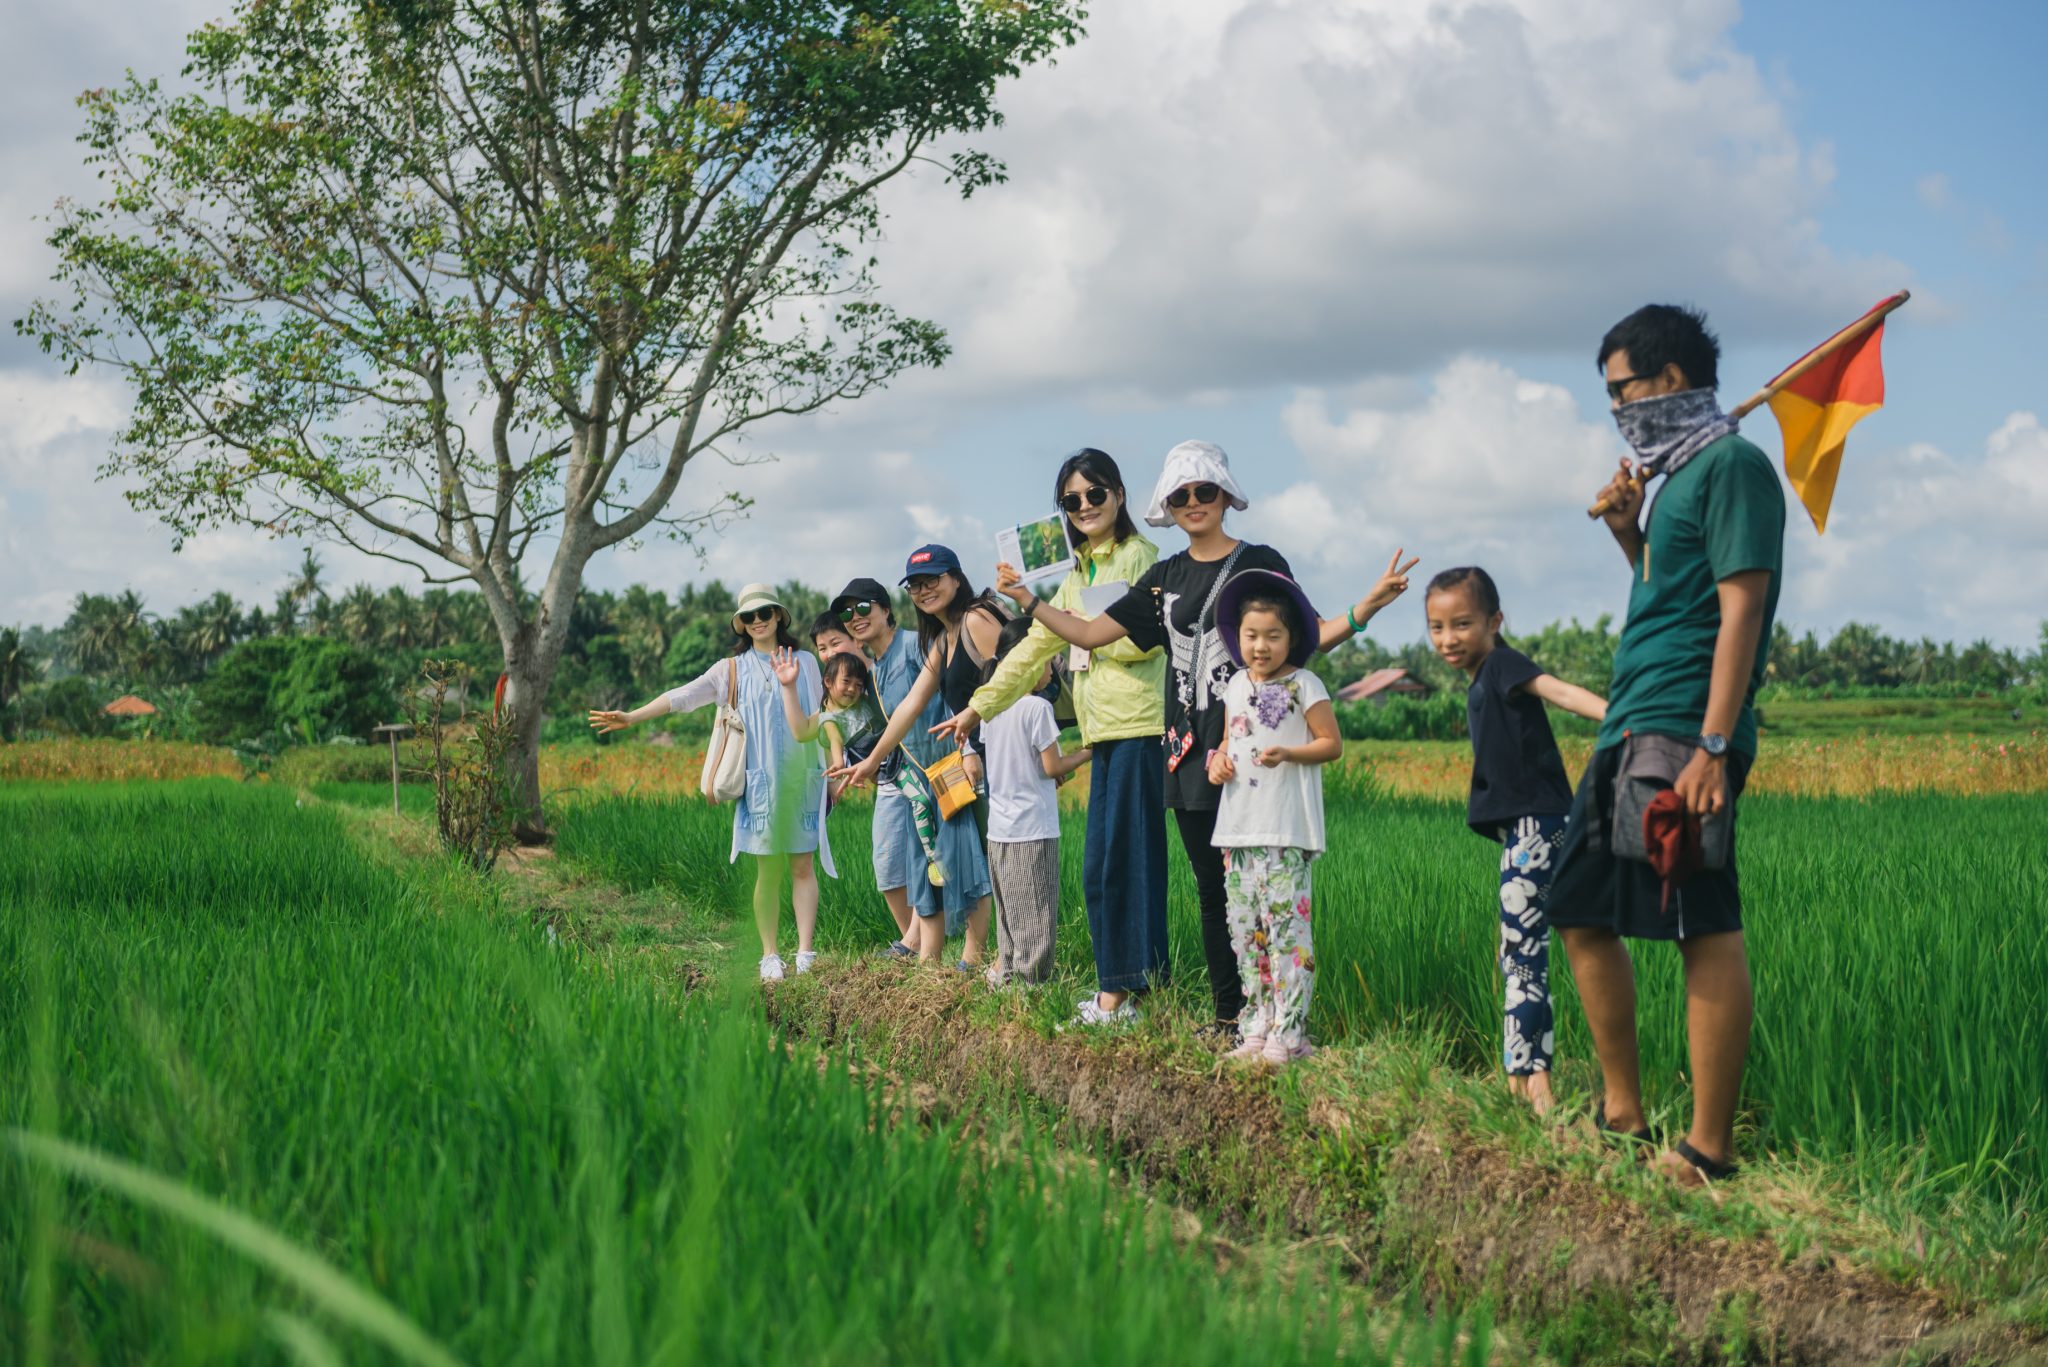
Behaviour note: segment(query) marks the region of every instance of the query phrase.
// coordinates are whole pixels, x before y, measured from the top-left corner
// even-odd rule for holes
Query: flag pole
[[[1910,299],[1910,291],[1902,289],[1827,339],[1774,378],[1731,411],[1728,416],[1738,420],[1762,405],[1835,352],[1866,334]],[[1596,518],[1608,512],[1612,504],[1604,497],[1587,509],[1588,518]],[[1629,481],[1639,492],[1645,480],[1634,478]]]

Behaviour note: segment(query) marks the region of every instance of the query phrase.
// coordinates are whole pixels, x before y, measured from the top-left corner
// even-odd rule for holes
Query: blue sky
[[[2031,66],[2048,47],[2048,5],[1679,3],[1639,14],[1595,0],[1121,0],[1097,6],[1092,36],[1054,70],[1030,73],[1005,96],[1011,183],[963,205],[930,180],[892,186],[882,272],[888,298],[950,327],[954,360],[838,415],[761,433],[750,449],[775,463],[693,472],[686,499],[733,487],[757,498],[755,514],[695,552],[658,542],[592,566],[593,584],[894,575],[912,544],[945,538],[976,567],[1000,524],[1040,513],[1060,454],[1086,442],[1117,454],[1141,502],[1168,446],[1197,435],[1226,446],[1255,502],[1239,528],[1286,551],[1319,604],[1341,604],[1402,543],[1432,566],[1487,563],[1523,624],[1620,610],[1627,588],[1619,560],[1579,511],[1620,450],[1590,358],[1605,324],[1652,297],[1701,304],[1723,332],[1729,403],[1898,284],[1916,292],[1885,338],[1889,403],[1854,433],[1827,538],[1793,512],[1782,618],[1826,631],[1854,617],[1899,632],[2033,644],[2048,576],[2048,393],[2035,362],[2048,283],[2048,97]],[[222,531],[171,554],[169,536],[91,478],[123,397],[102,379],[65,380],[11,338],[0,350],[0,621],[59,621],[72,594],[135,585],[162,611],[218,586],[267,601],[299,549]],[[1,60],[0,303],[16,318],[49,268],[28,215],[81,188],[68,94],[137,67],[173,68],[177,34],[217,7],[90,4],[42,18]],[[332,577],[403,583],[396,566],[323,549]],[[1400,604],[1375,634],[1399,640],[1420,634],[1420,604]],[[1760,413],[1744,429],[1775,457],[1776,424]]]

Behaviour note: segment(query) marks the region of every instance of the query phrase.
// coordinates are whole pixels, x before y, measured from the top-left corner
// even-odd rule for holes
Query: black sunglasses
[[[872,600],[857,600],[839,609],[837,615],[840,622],[849,622],[856,616],[867,616],[876,606]]]
[[[1167,495],[1165,502],[1169,508],[1178,509],[1187,506],[1191,498],[1196,504],[1207,505],[1216,502],[1222,492],[1220,486],[1213,482],[1203,482],[1180,488]]]
[[[1618,403],[1622,401],[1625,389],[1629,384],[1657,379],[1656,375],[1630,375],[1607,381],[1605,387],[1611,400]]]
[[[777,616],[779,609],[771,606],[737,613],[736,617],[739,622],[746,625],[772,620]]]
[[[1102,507],[1108,500],[1112,492],[1104,486],[1092,485],[1087,489],[1085,497],[1087,505],[1093,507]],[[1083,505],[1083,494],[1069,492],[1058,499],[1058,506],[1069,515],[1077,513]]]

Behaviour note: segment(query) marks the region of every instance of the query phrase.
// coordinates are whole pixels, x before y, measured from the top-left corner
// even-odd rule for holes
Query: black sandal
[[[1654,1131],[1647,1125],[1633,1131],[1624,1132],[1609,1125],[1605,1116],[1604,1100],[1597,1103],[1594,1117],[1597,1130],[1605,1134],[1611,1134],[1623,1137],[1643,1145],[1655,1145],[1656,1139]]]
[[[1721,1162],[1708,1158],[1691,1145],[1687,1140],[1681,1139],[1674,1145],[1674,1152],[1698,1173],[1708,1185],[1731,1179],[1740,1172],[1739,1165],[1732,1161]]]

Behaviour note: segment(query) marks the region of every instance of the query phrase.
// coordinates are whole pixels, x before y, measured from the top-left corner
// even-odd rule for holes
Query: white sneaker
[[[760,979],[765,982],[779,982],[785,979],[785,964],[778,954],[770,954],[763,957],[760,962]]]
[[[1069,1026],[1103,1026],[1127,1024],[1138,1020],[1138,1011],[1128,998],[1113,1010],[1104,1010],[1099,1004],[1098,996],[1091,995],[1078,1001],[1075,1016],[1068,1022]]]
[[[794,971],[798,974],[803,974],[811,971],[818,954],[814,951],[801,951],[795,956]]]
[[[991,963],[983,976],[986,983],[992,988],[1001,987],[1008,977],[1000,963]]]

